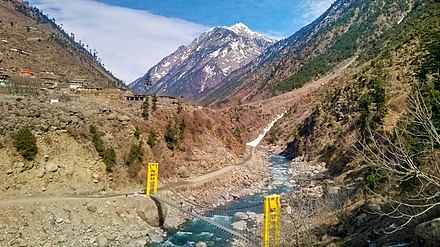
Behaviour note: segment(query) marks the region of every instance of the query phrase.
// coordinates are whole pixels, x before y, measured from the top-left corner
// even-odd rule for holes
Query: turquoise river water
[[[229,225],[239,220],[234,217],[234,214],[238,211],[232,210],[238,208],[245,208],[249,205],[257,205],[261,202],[261,207],[254,207],[243,211],[251,211],[257,213],[262,213],[264,196],[274,194],[280,194],[288,191],[292,189],[287,173],[290,163],[286,158],[276,155],[272,155],[269,159],[269,165],[272,179],[271,181],[272,185],[268,189],[259,194],[241,198],[230,202],[223,206],[222,207],[223,211],[215,210],[215,214],[209,213],[210,217],[223,225]],[[168,239],[163,243],[155,245],[148,245],[154,247],[188,247],[195,246],[196,243],[202,241],[211,247],[221,247],[230,246],[233,237],[197,219],[193,219],[188,221],[176,230],[168,232]]]

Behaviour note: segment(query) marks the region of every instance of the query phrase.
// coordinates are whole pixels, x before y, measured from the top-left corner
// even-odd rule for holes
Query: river
[[[289,191],[292,187],[290,183],[289,184],[290,179],[287,171],[290,165],[290,161],[283,157],[276,155],[272,155],[269,159],[269,164],[271,175],[271,184],[266,191],[258,194],[249,196],[232,201],[221,207],[222,210],[217,209],[206,214],[211,218],[224,225],[229,225],[240,220],[234,217],[237,208],[246,208],[240,211],[245,212],[250,211],[259,214],[263,212],[263,200],[265,195],[280,194]],[[205,242],[207,246],[218,247],[230,246],[232,238],[231,236],[197,219],[187,221],[179,229],[168,232],[168,238],[164,243],[148,246],[163,247],[177,247],[175,246],[188,247],[194,246],[198,242]],[[248,226],[252,226],[252,222],[248,220]],[[247,208],[250,205],[254,207],[251,208]]]

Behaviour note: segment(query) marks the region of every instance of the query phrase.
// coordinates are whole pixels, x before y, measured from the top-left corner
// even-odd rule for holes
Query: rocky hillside
[[[108,88],[125,87],[121,82],[102,66],[99,62],[95,52],[87,50],[85,45],[77,43],[72,35],[68,35],[61,27],[56,24],[54,19],[50,19],[38,9],[29,5],[24,1],[13,0],[9,1],[3,0],[0,3],[0,42],[0,74],[9,76],[17,83],[30,81],[40,85],[47,80],[56,81],[59,83],[65,83],[76,78],[86,79],[89,87],[101,87]],[[33,72],[33,77],[26,80],[19,76],[21,71],[27,69]]]
[[[294,244],[304,245],[320,243],[323,247],[333,244],[348,246],[364,246],[368,243],[383,246],[401,243],[417,246],[437,246],[440,240],[437,236],[439,215],[438,182],[438,161],[437,156],[439,152],[436,139],[439,124],[438,95],[439,48],[440,6],[438,1],[380,1],[382,5],[390,7],[374,11],[377,22],[384,23],[389,18],[397,21],[392,25],[383,25],[373,35],[366,29],[354,37],[370,37],[368,42],[355,49],[361,51],[350,58],[342,60],[331,72],[284,94],[247,104],[226,107],[222,110],[247,124],[240,126],[245,133],[253,132],[260,119],[273,119],[276,114],[287,111],[284,117],[276,123],[265,139],[267,145],[287,157],[293,159],[292,166],[294,172],[299,161],[325,162],[326,170],[320,178],[316,178],[311,182],[323,185],[329,197],[315,195],[311,193],[301,199],[296,197],[291,206],[301,214],[301,200],[306,204],[316,201],[331,209],[333,213],[309,212],[316,215],[309,219],[313,226],[313,231],[292,229],[285,237],[292,239],[299,235],[304,237]],[[372,10],[378,1],[364,2],[359,6],[369,6]],[[420,112],[427,112],[425,116],[420,119]],[[354,3],[347,1],[345,7]],[[401,14],[396,10],[401,5]],[[256,123],[249,129],[249,123]],[[291,73],[292,78],[300,78]]]
[[[147,198],[117,196],[121,193],[137,192],[145,188],[146,162],[160,162],[160,186],[178,180],[205,174],[239,162],[244,154],[244,144],[234,132],[234,122],[227,116],[213,110],[190,106],[169,98],[148,98],[149,108],[142,101],[133,102],[104,98],[95,95],[67,94],[44,96],[0,94],[0,190],[2,215],[0,219],[0,228],[4,233],[0,239],[0,246],[18,246],[32,243],[58,245],[75,243],[79,245],[122,246],[142,246],[149,242],[162,242],[163,230],[156,228],[159,224],[156,204]],[[260,175],[249,175],[250,171],[243,167],[222,179],[227,181],[217,183],[215,188],[206,189],[201,188],[190,191],[197,200],[211,206],[233,198],[228,194],[241,195],[243,187],[263,181]],[[17,131],[27,126],[35,137],[36,153],[33,158],[23,157],[16,149]],[[166,216],[173,228],[182,222],[176,220],[176,214]],[[261,158],[251,170],[263,170]],[[211,197],[210,193],[218,194],[227,192],[222,198]],[[59,103],[49,103],[52,97],[59,97]],[[225,189],[224,184],[232,186]],[[200,192],[208,193],[201,196]]]
[[[148,93],[178,97],[182,96],[189,99],[196,100],[202,97],[224,80],[232,72],[244,66],[263,52],[263,50],[272,44],[273,40],[252,31],[242,23],[239,23],[229,27],[216,27],[203,34],[187,46],[183,46],[173,53],[165,58],[147,72],[147,74],[132,83],[129,87],[140,93],[148,92]]]
[[[243,68],[232,73],[203,99],[204,102],[232,103],[240,101],[244,102],[267,98],[300,87],[305,84],[329,73],[344,60],[361,54],[361,59],[370,56],[365,51],[374,44],[374,40],[386,31],[399,25],[405,18],[408,13],[414,8],[416,1],[412,0],[386,1],[369,1],[337,0],[326,12],[312,23],[286,39],[279,41],[269,48],[261,55]]]
[[[89,97],[73,95],[64,95],[59,97],[60,103],[50,104],[49,99],[54,96],[13,96],[3,95],[0,102],[1,108],[1,125],[0,132],[2,136],[2,150],[7,151],[9,159],[21,159],[17,155],[13,155],[12,145],[15,132],[22,127],[29,126],[43,146],[53,143],[51,136],[55,133],[64,136],[70,141],[78,141],[78,145],[85,145],[78,152],[92,153],[85,155],[80,155],[83,159],[92,158],[83,163],[95,163],[98,157],[93,142],[96,138],[95,133],[99,136],[105,147],[114,149],[116,158],[114,165],[109,171],[114,171],[108,175],[121,176],[114,182],[125,183],[123,177],[129,176],[140,181],[144,179],[143,166],[138,160],[129,160],[130,148],[137,148],[141,150],[143,155],[135,156],[143,161],[153,161],[164,162],[161,172],[163,178],[179,176],[176,169],[184,166],[187,174],[197,174],[206,170],[214,170],[234,160],[245,150],[241,140],[233,134],[234,125],[226,116],[222,116],[212,110],[192,107],[167,98],[159,98],[148,111],[148,117],[142,107],[142,102],[128,102],[103,98]],[[46,154],[60,162],[76,162],[74,158],[62,157],[58,151],[52,154]],[[223,150],[219,160],[208,155],[219,153],[219,149]],[[34,162],[26,162],[25,170],[34,166]],[[40,152],[36,160],[43,159],[44,152]],[[64,142],[59,148],[74,147],[70,144],[66,146]],[[39,186],[35,186],[32,190],[38,191]],[[69,151],[66,155],[77,155]],[[95,128],[92,132],[91,125]],[[66,137],[70,135],[71,140]]]

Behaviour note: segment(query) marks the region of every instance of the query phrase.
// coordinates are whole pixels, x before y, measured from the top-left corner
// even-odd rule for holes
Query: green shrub
[[[134,135],[136,139],[139,139],[140,137],[141,132],[139,128],[137,126],[134,132]]]
[[[364,187],[369,191],[374,191],[379,188],[379,186],[383,184],[385,180],[385,175],[383,174],[383,170],[380,169],[376,167],[370,167],[367,173],[365,174],[364,179]]]
[[[109,172],[111,172],[116,163],[116,155],[115,150],[111,147],[106,149],[105,150],[102,157],[104,162],[106,166],[106,170]]]
[[[90,125],[90,131],[93,135],[93,140],[94,146],[97,151],[98,155],[102,158],[108,172],[111,172],[113,168],[116,164],[116,155],[115,150],[111,147],[107,148],[105,144],[94,125]]]
[[[167,144],[167,146],[170,150],[174,150],[180,141],[183,140],[185,131],[186,129],[186,124],[184,120],[179,120],[181,121],[177,122],[173,125],[170,124],[172,123],[168,123],[165,133],[164,138]]]
[[[167,144],[167,148],[171,149],[169,150],[174,150],[175,146],[176,147],[178,140],[178,131],[175,127],[170,124],[168,124],[166,128],[166,131],[164,137],[165,141]]]
[[[281,132],[281,129],[277,127],[273,127],[269,132],[268,140],[270,144],[274,144],[275,143],[279,140],[279,136]]]
[[[105,151],[105,147],[104,143],[102,139],[99,135],[99,134],[95,132],[93,135],[93,140],[94,146],[98,153],[101,157],[103,156]]]
[[[150,147],[154,147],[155,143],[156,144],[157,133],[154,129],[150,129],[152,130],[149,130],[148,134],[148,138],[147,143]]]
[[[14,145],[17,151],[27,160],[33,160],[36,155],[38,151],[36,143],[36,138],[29,128],[27,127],[22,127],[22,128],[18,130],[14,137]]]
[[[89,128],[90,133],[95,134],[97,131],[96,126],[94,125],[90,125]]]
[[[238,128],[235,128],[233,133],[236,138],[241,139],[241,132],[240,128],[236,127]]]
[[[93,135],[93,140],[94,146],[98,153],[101,158],[103,156],[105,151],[105,147],[104,143],[102,139],[97,131],[97,129],[95,125],[90,125],[89,128],[90,133],[94,134]]]
[[[142,142],[138,143],[140,144],[133,144],[130,149],[129,153],[126,160],[126,164],[129,165],[133,164],[139,161],[140,162],[142,161],[143,151],[142,146]]]
[[[360,96],[359,100],[358,109],[360,116],[358,123],[361,131],[364,132],[367,127],[374,129],[381,125],[386,114],[387,113],[386,102],[387,101],[385,87],[382,79],[379,77],[369,80],[362,77],[358,80],[361,84],[365,84],[367,89],[364,94]]]
[[[179,140],[182,140],[184,138],[184,134],[186,129],[186,124],[184,120],[183,119],[179,122],[178,127],[178,134]]]

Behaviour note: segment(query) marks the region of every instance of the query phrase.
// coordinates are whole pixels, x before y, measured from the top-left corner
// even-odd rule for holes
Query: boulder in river
[[[195,246],[196,247],[207,247],[207,244],[204,242],[197,242]]]
[[[246,230],[248,229],[246,221],[242,220],[240,220],[240,221],[232,223],[231,226],[233,229],[241,231]]]
[[[246,213],[240,212],[236,212],[234,215],[234,217],[239,219],[241,220],[245,220],[249,219],[249,217]]]
[[[149,237],[152,242],[155,243],[162,243],[164,240],[164,238],[158,234],[154,233],[149,233]]]

